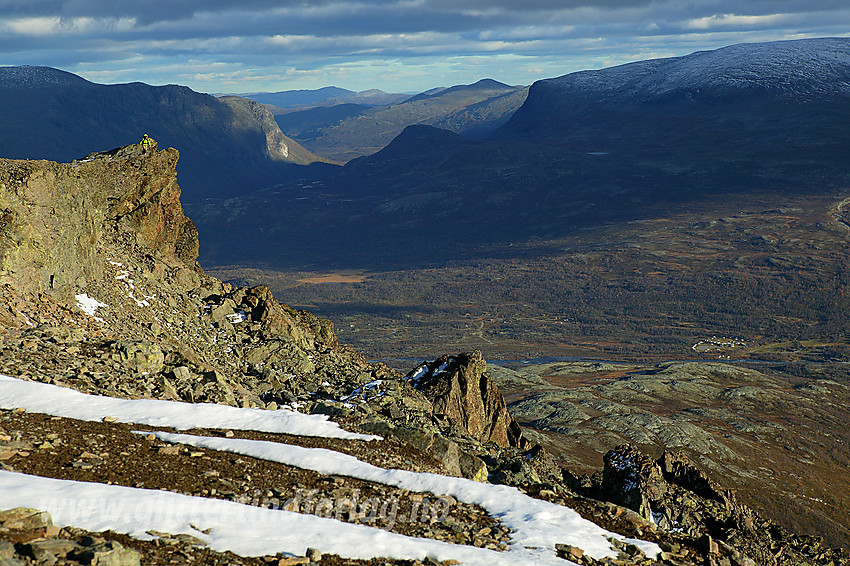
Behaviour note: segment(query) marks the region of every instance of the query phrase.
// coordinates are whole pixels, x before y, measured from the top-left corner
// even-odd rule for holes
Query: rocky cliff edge
[[[85,391],[99,391],[102,385],[117,394],[219,402],[248,406],[266,406],[263,395],[282,401],[299,394],[301,386],[282,387],[294,375],[310,375],[305,387],[312,389],[322,382],[361,381],[374,378],[383,369],[367,365],[362,356],[339,345],[330,322],[278,303],[266,288],[236,289],[204,274],[196,260],[199,246],[196,228],[183,212],[176,175],[177,149],[147,150],[133,144],[64,164],[45,161],[0,159],[0,285],[4,298],[0,321],[5,338],[3,370],[13,375],[41,376],[52,358],[40,348],[30,351],[20,342],[51,335],[58,352],[74,347],[91,354],[90,361],[62,369],[59,362],[50,378]]]

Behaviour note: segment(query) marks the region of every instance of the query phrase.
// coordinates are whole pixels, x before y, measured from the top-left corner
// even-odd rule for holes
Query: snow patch
[[[243,322],[247,320],[248,316],[246,312],[242,310],[239,310],[234,313],[226,315],[226,318],[233,324],[238,324]]]
[[[283,409],[272,411],[261,409],[242,409],[229,406],[204,403],[188,403],[147,399],[123,399],[85,394],[75,390],[37,382],[24,381],[0,374],[0,408],[6,409],[23,408],[27,411],[89,421],[99,421],[106,417],[114,417],[118,422],[167,427],[184,430],[196,427],[218,429],[244,430],[357,440],[376,440],[382,437],[349,432],[341,428],[325,415],[308,415]]]
[[[352,558],[368,559],[376,556],[422,560],[427,556],[442,561],[453,559],[472,566],[563,566],[564,561],[556,556],[555,543],[576,545],[594,558],[617,556],[609,538],[637,545],[650,557],[657,557],[661,550],[654,544],[616,535],[581,517],[572,509],[529,497],[515,488],[438,475],[377,467],[340,452],[269,442],[156,432],[155,436],[166,441],[256,457],[316,471],[328,475],[343,475],[413,491],[452,496],[459,500],[480,505],[514,531],[508,551],[502,552],[394,534],[377,528],[276,509],[267,509],[235,502],[183,495],[167,492],[37,477],[0,470],[0,498],[6,506],[34,507],[50,512],[56,525],[71,525],[97,532],[110,530],[149,540],[148,530],[190,534],[205,541],[212,549],[253,556],[282,552],[303,555],[308,547]],[[0,375],[0,408],[13,408],[85,420],[100,420],[109,415],[119,421],[180,428],[212,428],[245,429],[301,435],[365,439],[379,438],[346,432],[322,416],[214,405],[152,400],[129,400],[94,396],[59,387]]]
[[[96,316],[97,309],[102,308],[108,308],[108,305],[88,296],[86,293],[74,295],[75,297],[78,308],[91,317],[100,322],[105,323],[105,320]]]
[[[146,307],[150,306],[149,300],[153,300],[155,296],[151,296],[143,295],[145,299],[140,299],[135,296],[136,289],[135,286],[135,280],[130,278],[130,271],[122,269],[116,277],[116,279],[123,282],[127,288],[128,297],[134,301],[139,307]],[[122,264],[116,264],[120,266]]]
[[[349,395],[344,399],[350,401],[357,397],[363,397],[367,392],[371,391],[376,388],[383,383],[383,380],[378,379],[365,384],[362,386],[356,389]]]
[[[341,475],[418,492],[429,492],[435,495],[449,495],[461,501],[479,505],[515,531],[511,536],[510,550],[506,554],[517,553],[518,559],[527,548],[546,549],[552,559],[557,560],[554,549],[556,543],[569,544],[583,549],[588,555],[598,559],[617,555],[608,538],[619,539],[637,546],[651,557],[657,556],[661,549],[653,543],[623,537],[607,531],[582,517],[570,508],[529,497],[513,487],[480,483],[472,480],[427,473],[418,473],[395,469],[384,469],[359,460],[353,456],[324,449],[307,448],[265,441],[206,437],[182,434],[155,432],[155,436],[164,441],[197,447],[230,452],[311,470],[327,475]],[[520,559],[511,564],[525,564]]]
[[[364,525],[345,523],[328,518],[251,506],[229,501],[196,497],[168,492],[39,477],[0,470],[0,492],[5,507],[32,507],[49,512],[56,526],[72,526],[96,532],[110,530],[144,540],[154,539],[147,531],[158,531],[173,534],[188,534],[204,541],[211,549],[221,552],[230,551],[243,556],[273,555],[279,552],[304,556],[308,547],[350,558],[369,560],[376,555],[397,559],[421,560],[429,556],[441,561],[455,559],[471,566],[518,565],[546,564],[564,566],[560,559],[535,562],[531,551],[527,552],[528,560],[516,561],[495,551],[400,535]]]
[[[427,363],[424,363],[418,367],[415,371],[408,379],[412,382],[417,383],[424,377],[428,374],[428,367]]]
[[[453,362],[455,361],[454,358],[450,358],[442,364],[435,370],[434,369],[433,375],[436,376],[440,375],[446,372]]]

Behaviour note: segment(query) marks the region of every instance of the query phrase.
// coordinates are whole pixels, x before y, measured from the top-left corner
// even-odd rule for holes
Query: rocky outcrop
[[[183,211],[176,176],[178,151],[131,145],[65,164],[44,161],[0,160],[0,301],[0,337],[0,371],[17,376],[67,384],[83,391],[122,396],[154,397],[255,406],[273,406],[303,397],[311,402],[321,386],[322,394],[336,399],[375,376],[363,356],[339,345],[331,322],[280,304],[266,287],[236,288],[204,274],[196,261],[199,245],[197,231]]]
[[[180,202],[180,189],[176,182],[176,165],[179,155],[176,149],[144,151],[141,147],[133,145],[108,152],[90,155],[86,159],[68,164],[23,160],[0,159],[0,282],[33,292],[85,287],[87,283],[103,279],[103,269],[96,252],[103,243],[104,230],[108,224],[149,247],[158,260],[178,269],[199,270],[196,261],[199,246],[196,227],[184,214]]]
[[[492,442],[502,447],[526,448],[529,444],[523,436],[520,427],[508,412],[502,395],[495,384],[486,373],[487,365],[480,352],[476,351],[455,356],[444,356],[432,362],[421,365],[408,376],[416,388],[425,393],[432,405],[435,417],[442,422],[442,428],[449,432],[468,436],[484,442]]]
[[[154,143],[153,149],[145,151],[136,145],[127,146],[110,152],[90,154],[81,164],[91,162],[105,166],[103,172],[96,173],[110,179],[120,179],[120,185],[112,185],[113,192],[106,195],[109,206],[105,220],[118,222],[137,233],[156,255],[167,260],[176,260],[198,270],[197,261],[199,246],[198,232],[194,224],[184,213],[180,200],[181,190],[176,181],[176,167],[179,156],[177,150],[170,148],[160,152]],[[90,181],[92,187],[104,187],[96,178]]]
[[[793,534],[771,521],[760,518],[753,510],[738,501],[734,493],[723,488],[687,458],[679,454],[666,452],[656,461],[632,445],[621,445],[604,456],[605,466],[592,487],[582,488],[573,483],[573,487],[587,495],[631,509],[663,530],[683,533],[698,542],[698,550],[710,558],[712,564],[791,566],[814,564],[844,564],[841,551],[829,548],[821,537]]]

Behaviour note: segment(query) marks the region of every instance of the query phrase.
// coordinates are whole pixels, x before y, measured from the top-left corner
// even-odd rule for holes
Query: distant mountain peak
[[[489,78],[485,78],[478,81],[469,86],[472,87],[485,88],[496,89],[509,90],[513,90],[516,88],[511,86]]]
[[[429,90],[414,96],[404,102],[410,102],[423,99],[436,98],[457,93],[476,91],[489,90],[501,92],[515,91],[518,88],[487,78],[485,78],[471,84],[466,84],[456,85],[446,88],[439,88]]]

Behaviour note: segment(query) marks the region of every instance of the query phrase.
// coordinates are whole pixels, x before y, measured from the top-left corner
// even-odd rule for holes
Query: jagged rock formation
[[[588,495],[629,508],[665,530],[684,532],[699,541],[702,550],[708,554],[712,564],[734,564],[740,566],[767,564],[778,566],[809,563],[840,564],[843,559],[840,551],[827,547],[821,537],[793,534],[771,521],[762,519],[750,508],[740,503],[733,492],[725,489],[682,455],[669,452],[654,460],[633,446],[623,445],[607,453],[604,458],[605,466],[601,473],[595,475],[593,486],[578,489]]]
[[[486,374],[486,362],[479,351],[452,356],[444,356],[430,363],[420,366],[410,376],[417,389],[424,392],[432,404],[435,417],[441,421],[444,429],[453,433],[470,436],[484,442],[492,442],[503,447],[527,448],[530,444],[524,439],[520,427],[508,412],[503,398],[496,385]]]
[[[63,368],[57,359],[52,379],[68,380],[82,390],[97,390],[102,384],[116,394],[213,401],[260,407],[305,393],[304,382],[289,377],[310,375],[306,386],[314,391],[318,383],[370,379],[380,370],[367,365],[363,357],[339,345],[331,323],[277,303],[267,288],[236,289],[204,274],[197,263],[198,237],[194,225],[183,213],[176,176],[177,149],[146,151],[134,144],[67,164],[38,161],[0,160],[0,206],[5,220],[0,228],[0,271],[9,310],[5,317],[4,370],[13,375],[43,372],[51,363],[44,353],[20,348],[21,343],[50,336],[57,345],[88,350],[95,359]],[[97,311],[94,319],[79,311],[92,298]],[[71,322],[78,330],[59,331]],[[113,379],[106,378],[119,368]]]

